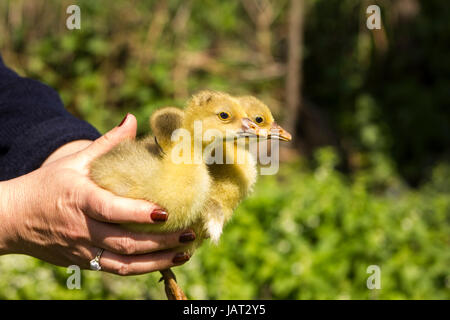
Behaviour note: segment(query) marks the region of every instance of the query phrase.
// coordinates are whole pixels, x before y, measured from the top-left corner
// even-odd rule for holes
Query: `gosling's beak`
[[[275,122],[274,122],[271,127],[271,128],[268,139],[278,139],[284,141],[290,141],[292,138],[291,134],[289,133],[280,126]]]
[[[248,118],[243,118],[242,120],[241,135],[244,136],[251,136],[262,137],[267,138],[267,132],[263,132],[266,130],[261,130],[255,123]]]

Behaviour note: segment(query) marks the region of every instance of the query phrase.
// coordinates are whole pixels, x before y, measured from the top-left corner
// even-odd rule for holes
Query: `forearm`
[[[21,193],[20,189],[14,190],[13,182],[12,181],[4,181],[0,182],[0,251],[0,255],[8,254],[16,252],[14,248],[15,238],[17,238],[17,230],[14,226],[14,220],[18,221],[20,219],[19,216],[20,209],[15,207],[17,195]]]

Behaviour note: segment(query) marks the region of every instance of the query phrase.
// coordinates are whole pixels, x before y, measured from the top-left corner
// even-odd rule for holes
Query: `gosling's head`
[[[188,130],[193,134],[198,134],[201,126],[202,144],[207,144],[218,138],[218,136],[222,138],[222,141],[249,136],[259,136],[259,127],[248,118],[247,114],[240,104],[239,100],[223,92],[211,91],[201,91],[193,96],[185,110],[185,114],[184,118],[183,127]]]
[[[243,96],[237,98],[250,119],[259,127],[261,131],[267,132],[269,139],[277,139],[285,141],[290,141],[292,138],[290,133],[289,133],[276,123],[274,118],[269,108],[263,102],[256,98],[252,96]],[[262,133],[259,135],[262,136]]]

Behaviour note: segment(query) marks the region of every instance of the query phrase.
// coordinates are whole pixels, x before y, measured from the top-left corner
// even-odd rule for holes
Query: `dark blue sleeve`
[[[71,141],[83,139],[94,140],[100,136],[99,132],[88,123],[76,118],[65,109],[59,95],[50,87],[37,81],[19,76],[5,66],[0,55],[0,180],[6,180],[23,175],[40,167],[47,157],[59,147]]]

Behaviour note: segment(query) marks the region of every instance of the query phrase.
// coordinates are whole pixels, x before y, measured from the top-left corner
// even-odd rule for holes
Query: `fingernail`
[[[182,233],[179,238],[179,241],[182,243],[191,242],[195,240],[196,238],[196,236],[194,232],[192,231],[187,231],[189,232]]]
[[[175,255],[172,261],[174,263],[183,263],[189,260],[190,258],[190,257],[187,253],[181,252]]]
[[[162,222],[167,221],[168,217],[168,213],[162,209],[156,209],[152,211],[151,215],[151,219],[156,222]]]
[[[126,114],[126,115],[118,126],[120,126],[118,127],[122,126],[128,117],[129,113]]]

